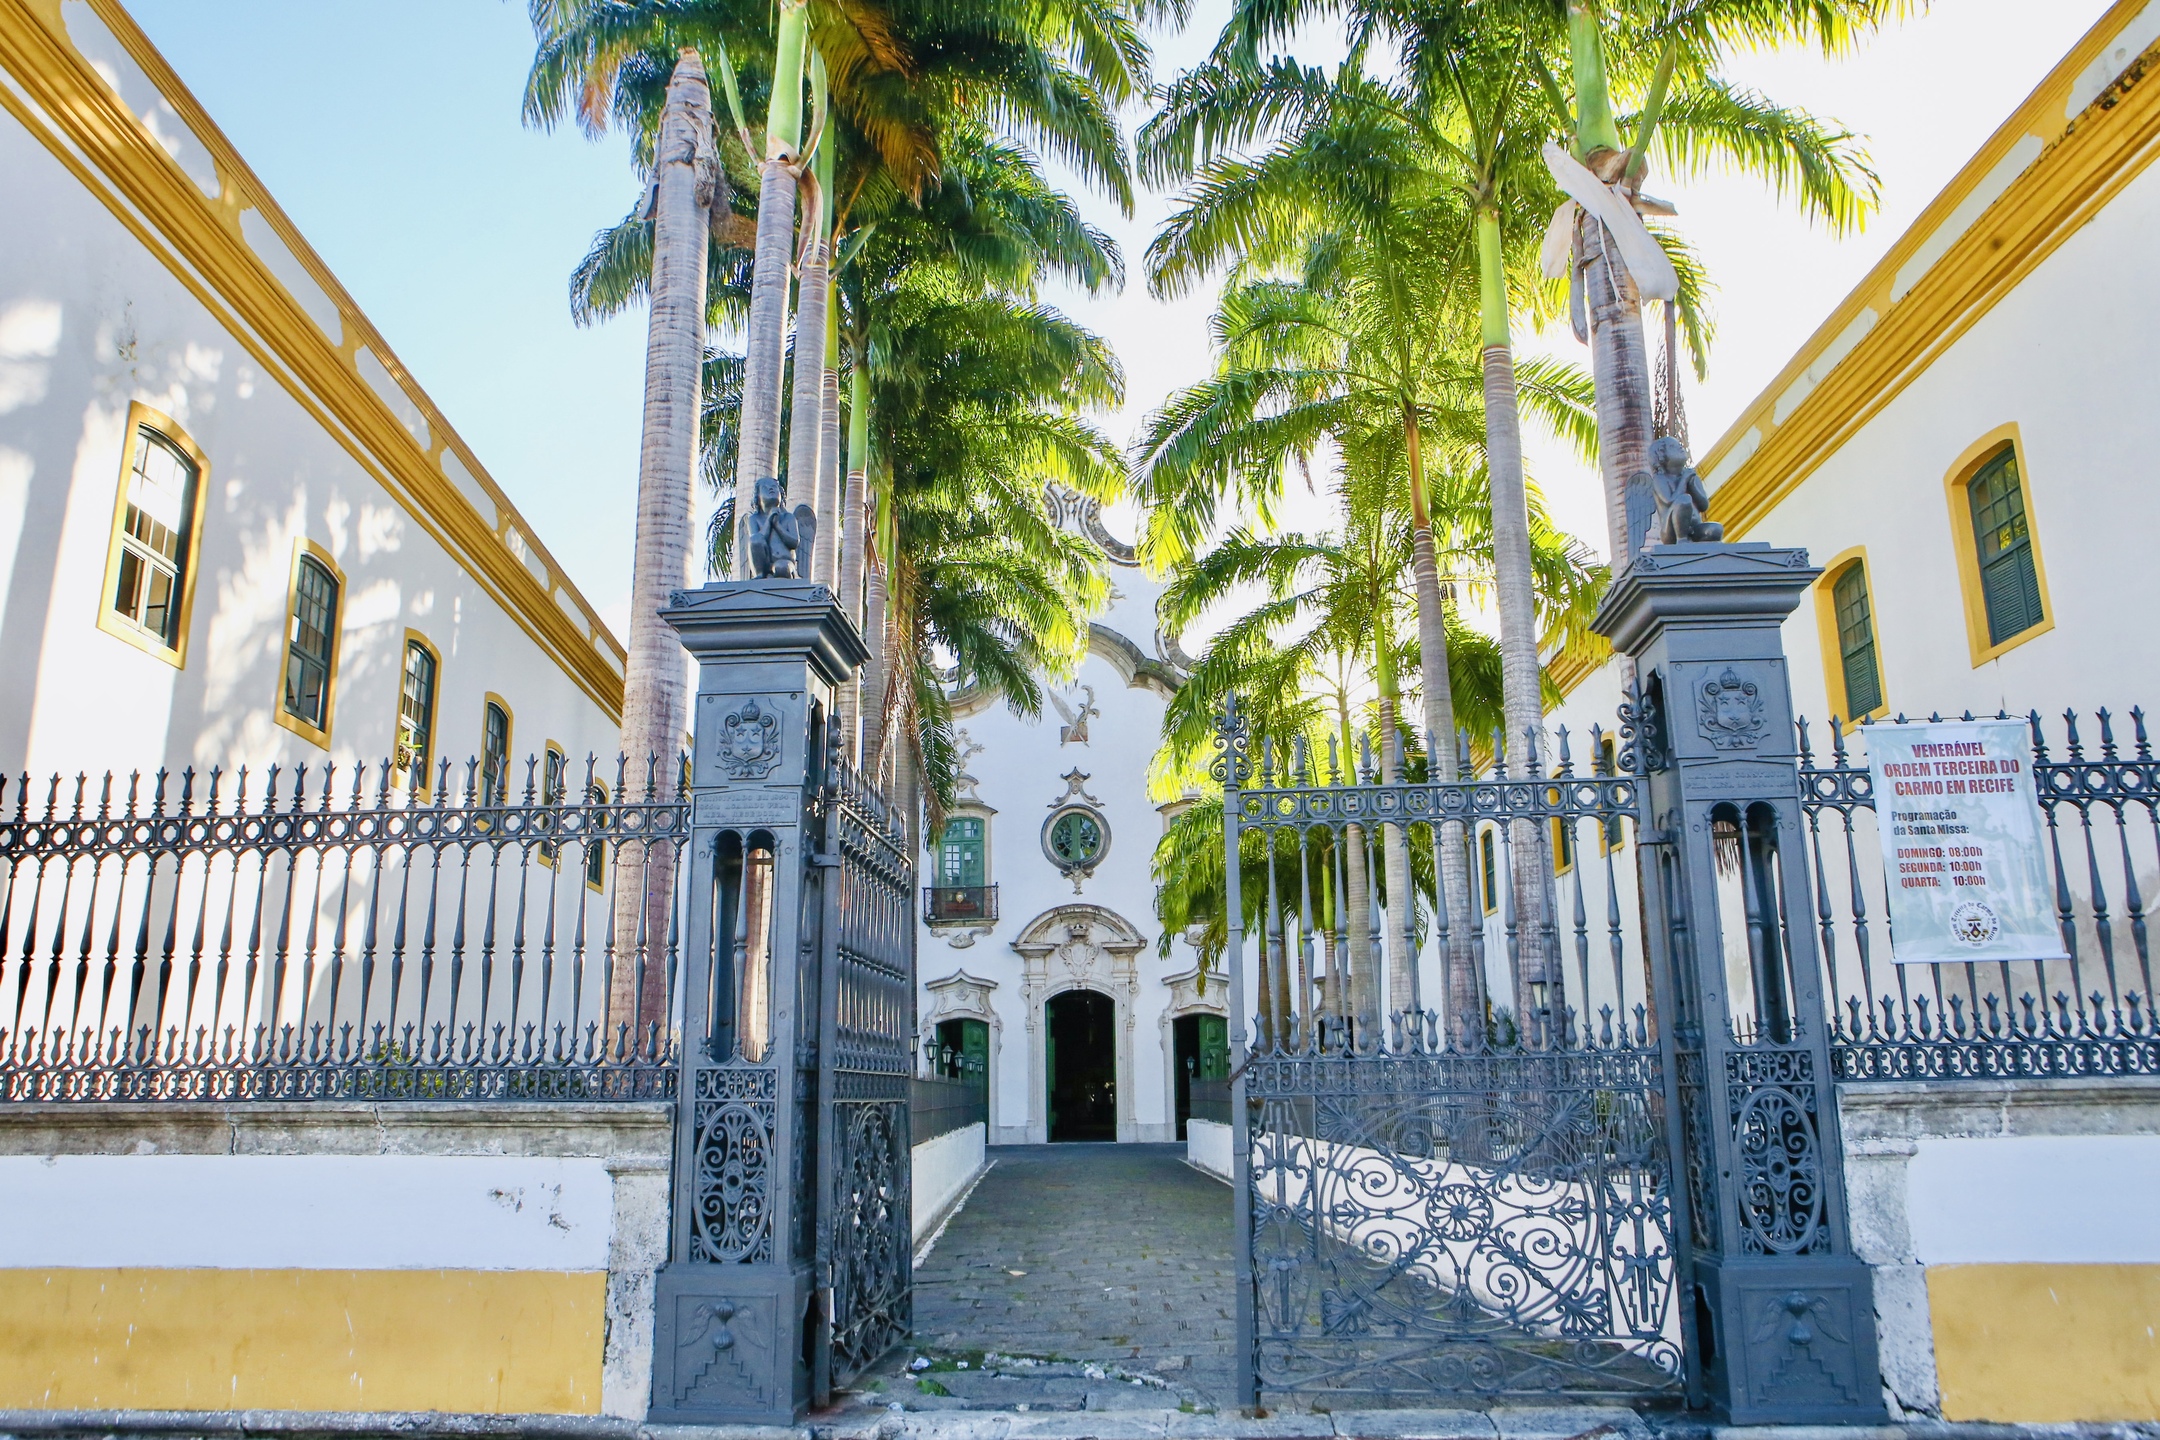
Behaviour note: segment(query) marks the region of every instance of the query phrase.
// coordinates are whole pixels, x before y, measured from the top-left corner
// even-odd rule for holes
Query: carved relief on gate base
[[[1139,930],[1117,913],[1097,905],[1075,904],[1052,908],[1027,924],[1011,944],[1023,963],[1022,1003],[1027,1031],[1029,1083],[1026,1138],[1029,1144],[1048,1142],[1047,1070],[1045,1008],[1052,996],[1073,989],[1092,990],[1110,997],[1114,1004],[1117,1137],[1120,1142],[1137,1139],[1133,1044],[1138,998],[1138,955],[1147,942]]]

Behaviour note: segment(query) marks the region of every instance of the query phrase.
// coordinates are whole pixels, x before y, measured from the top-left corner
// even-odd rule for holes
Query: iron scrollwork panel
[[[1343,1055],[1255,1061],[1250,1072],[1251,1229],[1260,1383],[1267,1391],[1356,1394],[1442,1390],[1490,1396],[1642,1396],[1676,1392],[1683,1382],[1660,1062],[1654,1050]]]
[[[1782,1255],[1829,1253],[1831,1236],[1825,1225],[1826,1205],[1814,1056],[1809,1049],[1760,1046],[1729,1051],[1725,1057],[1727,1101],[1733,1132],[1742,1251],[1747,1254]]]
[[[773,1259],[772,1228],[777,1070],[740,1063],[694,1071],[695,1140],[692,1208],[687,1259],[698,1262],[761,1263]]]

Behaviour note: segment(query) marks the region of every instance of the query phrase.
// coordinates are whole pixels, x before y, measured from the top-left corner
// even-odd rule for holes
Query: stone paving
[[[993,1164],[916,1272],[915,1335],[923,1354],[935,1359],[928,1392],[943,1389],[964,1402],[1049,1409],[1230,1405],[1234,1334],[1230,1190],[1184,1163],[1182,1144],[1066,1144],[992,1149]],[[993,1352],[994,1379],[983,1374],[983,1352]]]

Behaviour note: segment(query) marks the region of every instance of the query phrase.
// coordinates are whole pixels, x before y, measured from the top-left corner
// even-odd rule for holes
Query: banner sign
[[[2035,790],[2028,730],[2021,720],[1937,723],[1872,724],[1865,731],[1886,881],[1895,962],[1902,964],[2028,961],[2066,958],[2055,917]]]

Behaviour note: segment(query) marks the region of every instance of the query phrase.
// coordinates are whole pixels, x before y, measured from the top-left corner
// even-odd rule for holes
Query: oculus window
[[[292,571],[287,640],[279,718],[286,726],[321,744],[328,744],[341,596],[341,580],[326,557],[303,541]]]
[[[1062,873],[1073,879],[1077,894],[1080,879],[1089,875],[1107,852],[1110,836],[1108,823],[1097,811],[1079,806],[1070,806],[1055,812],[1044,825],[1042,839],[1043,852]]]
[[[203,498],[205,464],[201,455],[166,418],[137,404],[130,409],[130,423],[99,619],[100,629],[175,663],[183,663],[188,611]]]

